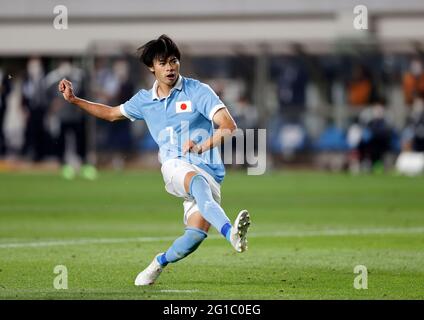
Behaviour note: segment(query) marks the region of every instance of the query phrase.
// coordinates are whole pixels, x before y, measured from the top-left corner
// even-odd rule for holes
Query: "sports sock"
[[[156,258],[161,266],[165,266],[169,263],[177,262],[187,256],[191,253],[196,250],[203,240],[207,237],[207,233],[204,231],[196,228],[190,227],[186,227],[185,232],[182,236],[176,239],[168,250]]]
[[[206,178],[199,174],[193,176],[190,183],[189,192],[194,198],[200,210],[201,215],[213,226],[225,237],[230,241],[229,237],[231,228],[231,224],[229,219],[226,215],[224,211],[218,203],[213,199],[212,192]]]

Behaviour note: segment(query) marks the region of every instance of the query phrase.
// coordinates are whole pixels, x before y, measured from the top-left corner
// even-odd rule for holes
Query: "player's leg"
[[[196,250],[202,242],[207,237],[207,233],[209,229],[210,225],[202,216],[198,211],[191,214],[187,221],[187,226],[186,226],[184,234],[180,237],[176,239],[166,252],[161,254],[156,258],[162,267],[166,266],[169,263],[173,263],[178,261],[184,258]]]
[[[184,184],[185,191],[195,199],[198,206],[203,217],[225,237],[229,240],[229,232],[231,228],[231,224],[229,219],[222,208],[214,199],[212,193],[210,186],[206,178],[195,171],[191,171],[185,175]]]
[[[185,257],[194,251],[207,236],[207,232],[211,224],[220,231],[223,230],[223,226],[228,224],[223,233],[237,251],[242,252],[247,248],[246,234],[250,223],[249,215],[245,209],[239,214],[233,227],[227,217],[218,203],[220,198],[219,191],[219,185],[215,186],[213,182],[208,183],[207,179],[195,171],[190,170],[189,164],[178,160],[173,160],[163,165],[161,170],[164,177],[165,187],[168,192],[179,197],[187,197],[188,194],[195,200],[187,200],[184,202],[185,216],[185,223],[187,227],[184,234],[179,238],[175,240],[171,247],[164,253],[158,254],[153,260],[149,266],[138,275],[135,281],[135,285],[145,285],[152,284],[159,276],[166,265],[171,262],[175,262]]]
[[[166,252],[158,254],[147,268],[140,273],[138,275],[135,280],[135,285],[140,286],[153,284],[160,275],[164,268],[166,266],[170,263],[174,263],[184,258],[196,250],[202,242],[207,236],[210,225],[202,216],[198,210],[190,215],[187,220],[187,226],[183,235],[175,240],[172,245],[168,248]]]
[[[250,225],[250,217],[247,210],[242,210],[237,217],[233,227],[231,224],[229,219],[220,205],[213,197],[211,188],[206,178],[202,175],[192,170],[185,175],[184,184],[185,191],[189,194],[194,197],[203,217],[221,233],[233,246],[238,252],[244,252],[247,248],[247,241],[246,237],[248,229]]]

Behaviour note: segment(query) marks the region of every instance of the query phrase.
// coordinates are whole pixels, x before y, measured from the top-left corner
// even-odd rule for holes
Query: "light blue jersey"
[[[217,111],[225,106],[213,90],[207,85],[197,80],[180,76],[168,97],[160,99],[157,95],[157,81],[150,90],[141,90],[129,100],[120,106],[121,113],[132,121],[139,120],[145,120],[151,135],[159,147],[159,159],[161,163],[174,158],[178,158],[198,166],[210,174],[220,184],[225,177],[225,168],[223,164],[217,146],[199,155],[189,152],[183,155],[182,150],[183,144],[190,139],[200,144],[213,135],[213,116]]]

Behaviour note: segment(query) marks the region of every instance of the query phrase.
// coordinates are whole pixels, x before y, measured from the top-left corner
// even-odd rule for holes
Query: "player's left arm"
[[[237,128],[237,126],[234,120],[226,107],[220,109],[215,113],[213,117],[213,122],[217,125],[217,129],[214,132],[214,134],[201,144],[197,144],[191,140],[187,141],[183,147],[183,151],[184,155],[188,150],[195,153],[202,153],[208,150],[220,145],[226,138],[232,135]]]

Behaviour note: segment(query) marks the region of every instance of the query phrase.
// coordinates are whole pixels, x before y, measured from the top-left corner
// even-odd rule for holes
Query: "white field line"
[[[166,293],[193,293],[198,292],[200,291],[196,289],[192,290],[186,290],[170,289],[162,289],[164,290],[160,290],[157,292]]]
[[[417,234],[424,233],[424,227],[411,227],[409,228],[374,228],[352,229],[325,229],[321,230],[289,231],[272,232],[264,233],[250,233],[248,238],[265,238],[269,237],[273,238],[294,237],[337,236],[362,235],[384,235],[407,234]],[[98,244],[110,244],[134,242],[153,242],[170,241],[175,240],[176,236],[168,236],[166,237],[144,237],[122,238],[110,238],[88,239],[54,240],[49,241],[27,242],[4,243],[0,243],[0,249],[17,248],[42,247],[75,245]],[[210,235],[207,239],[221,239],[222,235]]]

